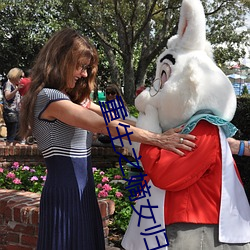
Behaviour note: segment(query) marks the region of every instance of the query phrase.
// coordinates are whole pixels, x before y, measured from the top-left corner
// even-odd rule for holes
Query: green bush
[[[246,94],[241,96],[237,98],[237,107],[235,115],[232,121],[233,124],[239,129],[234,138],[242,140],[250,140],[250,95]],[[238,157],[240,156],[234,155],[234,158],[239,170],[248,198],[249,202],[250,200],[250,157],[246,156]]]
[[[248,89],[246,85],[243,86],[242,95],[246,95],[249,94],[248,91]]]
[[[135,116],[133,117],[138,118],[139,113],[135,106],[133,105],[128,105],[128,107],[130,115]]]

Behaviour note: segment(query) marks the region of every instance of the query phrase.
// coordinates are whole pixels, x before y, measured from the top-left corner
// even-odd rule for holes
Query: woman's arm
[[[69,125],[77,127],[98,133],[108,134],[107,127],[103,117],[90,109],[84,108],[67,100],[62,100],[50,103],[46,110],[42,113],[41,118],[51,120],[57,119]],[[178,154],[182,156],[184,153],[180,150],[192,151],[196,144],[191,141],[195,140],[195,136],[186,134],[178,134],[181,130],[180,128],[176,129],[171,129],[162,134],[158,134],[154,133],[132,126],[127,130],[134,133],[128,137],[133,141],[146,144],[152,145],[169,150]],[[110,132],[113,136],[118,136],[117,131],[117,127],[119,128],[120,134],[125,134],[126,132],[125,128],[119,125],[120,121],[112,120],[108,125]],[[179,138],[184,138],[184,142],[182,144]],[[128,139],[125,135],[124,139]]]
[[[19,89],[23,88],[23,85],[21,84],[17,86],[13,91],[7,90],[4,91],[4,95],[7,101],[8,101],[15,97],[16,93],[20,90]]]
[[[101,110],[100,106],[91,101],[90,104],[89,109],[94,112],[101,116],[103,116]]]
[[[100,106],[96,104],[91,101],[91,103],[89,107],[89,109],[95,112],[101,116],[103,116],[101,110]],[[121,122],[125,122],[123,121],[127,122],[125,123],[132,126],[136,126],[136,121],[130,119],[126,117],[125,120],[120,120]]]

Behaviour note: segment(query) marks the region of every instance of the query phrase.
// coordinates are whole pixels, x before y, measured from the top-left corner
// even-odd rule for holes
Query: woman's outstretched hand
[[[237,154],[239,150],[240,142],[240,140],[237,140],[233,138],[228,138],[227,140],[229,144],[232,154]]]
[[[196,140],[196,136],[189,134],[180,134],[181,130],[182,132],[183,127],[178,127],[180,128],[173,128],[166,131],[161,135],[160,144],[159,148],[160,147],[173,152],[181,156],[183,156],[186,154],[182,151],[184,150],[189,151],[193,151],[196,146],[197,145],[193,142]]]

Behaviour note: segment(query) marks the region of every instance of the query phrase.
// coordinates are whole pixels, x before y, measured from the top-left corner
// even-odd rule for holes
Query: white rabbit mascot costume
[[[178,34],[174,36],[168,41],[167,48],[159,57],[157,61],[156,77],[154,83],[137,96],[135,104],[140,113],[136,126],[159,133],[174,127],[184,125],[183,133],[190,133],[196,136],[196,147],[192,152],[186,151],[184,156],[180,156],[172,152],[148,145],[139,145],[139,154],[147,179],[140,194],[145,197],[137,200],[128,228],[122,242],[122,246],[127,250],[158,249],[180,250],[219,249],[250,249],[250,207],[226,138],[234,135],[237,130],[230,122],[234,115],[236,108],[236,97],[232,85],[226,76],[216,65],[213,60],[211,46],[206,40],[204,11],[200,0],[183,0],[181,10],[178,30]]]

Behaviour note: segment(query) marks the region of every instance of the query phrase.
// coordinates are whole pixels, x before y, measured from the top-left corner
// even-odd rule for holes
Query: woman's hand
[[[240,143],[240,141],[233,138],[228,138],[227,140],[229,144],[232,154],[238,154]]]
[[[182,132],[183,127],[179,127],[181,128],[173,128],[168,130],[162,134],[160,139],[160,143],[159,147],[166,149],[175,153],[181,156],[183,156],[186,154],[180,150],[193,151],[196,146],[196,145],[193,141],[197,140],[195,139],[197,138],[193,135],[189,134],[180,134],[181,130]]]
[[[18,84],[17,89],[19,90],[23,88],[24,86],[24,84]]]

